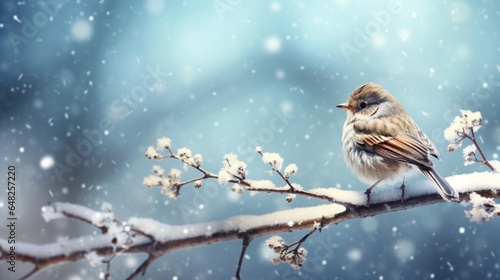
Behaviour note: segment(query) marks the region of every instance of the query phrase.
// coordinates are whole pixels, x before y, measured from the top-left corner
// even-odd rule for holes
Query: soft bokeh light
[[[225,153],[233,153],[248,164],[248,178],[273,180],[277,185],[284,185],[277,176],[269,177],[269,168],[255,151],[257,145],[265,152],[278,153],[284,158],[283,167],[295,162],[299,171],[291,178],[305,188],[335,187],[363,192],[367,186],[355,177],[344,162],[340,137],[346,113],[336,108],[359,84],[376,81],[397,97],[438,148],[443,161],[434,161],[442,176],[488,170],[478,164],[464,167],[461,150],[449,154],[443,132],[460,110],[481,111],[484,122],[479,132],[482,148],[488,158],[497,158],[500,150],[499,98],[500,90],[499,2],[495,1],[277,1],[58,1],[4,1],[0,3],[0,86],[0,150],[4,175],[11,164],[18,170],[18,242],[52,243],[61,238],[95,234],[96,229],[75,221],[45,222],[40,215],[41,207],[54,201],[68,201],[99,210],[103,202],[109,202],[120,221],[137,215],[176,225],[220,220],[233,215],[255,215],[324,203],[298,196],[289,204],[285,195],[236,193],[214,181],[204,181],[200,189],[187,185],[176,200],[169,199],[157,188],[148,189],[141,184],[156,163],[169,172],[173,167],[181,171],[183,180],[199,174],[193,170],[184,171],[182,164],[167,161],[153,162],[143,156],[148,146],[156,146],[156,138],[170,137],[173,151],[185,147],[203,155],[203,167],[218,174]],[[262,244],[267,237],[252,241],[242,269],[243,279],[423,279],[432,275],[436,279],[499,279],[498,220],[479,225],[470,223],[463,213],[465,207],[448,203],[331,225],[302,244],[309,252],[303,270],[297,271],[284,264],[273,266]],[[146,272],[146,279],[230,279],[234,273],[242,240],[177,251],[159,258]],[[93,267],[86,261],[53,267],[39,274],[38,279],[97,279],[106,266]],[[111,279],[125,279],[146,256],[118,256],[111,264]],[[18,279],[21,275],[9,274],[6,262],[0,263],[0,279]],[[286,241],[298,240],[306,231],[282,234]],[[8,200],[0,195],[0,217],[5,218]],[[18,261],[20,274],[32,268]],[[425,178],[419,175],[409,179],[408,185]],[[1,183],[5,191],[6,175]]]

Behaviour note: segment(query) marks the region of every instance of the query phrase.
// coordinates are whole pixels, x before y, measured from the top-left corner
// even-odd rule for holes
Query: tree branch
[[[476,148],[479,152],[482,158],[482,159],[480,162],[487,166],[492,171],[496,171],[494,167],[490,164],[483,152],[481,148],[478,144],[476,139],[475,134],[473,129],[471,129],[471,136],[467,135],[467,133],[465,137],[469,139],[475,146]]]
[[[32,263],[36,268],[26,276],[31,276],[48,267],[84,259],[86,254],[93,251],[100,256],[113,256],[119,251],[123,253],[135,253],[144,252],[151,255],[128,279],[132,279],[144,272],[148,266],[158,258],[172,251],[236,239],[252,240],[258,237],[277,233],[311,229],[320,222],[322,226],[337,224],[344,221],[414,208],[444,202],[428,182],[419,182],[419,185],[407,186],[407,199],[402,203],[399,189],[390,189],[372,194],[371,203],[368,207],[363,203],[366,197],[362,192],[347,191],[329,188],[310,190],[318,194],[335,192],[336,197],[351,197],[352,201],[362,202],[349,207],[331,203],[312,207],[291,209],[258,216],[254,215],[237,216],[216,222],[178,226],[161,223],[151,219],[138,218],[132,217],[125,223],[130,229],[118,234],[125,234],[130,239],[128,245],[124,242],[116,242],[117,235],[104,230],[102,235],[93,235],[46,244],[16,243],[16,261]],[[493,198],[500,198],[500,173],[486,172],[453,176],[447,179],[460,194],[460,201],[468,201],[470,194],[474,192],[483,196]],[[69,218],[91,223],[96,226],[95,221],[84,215],[98,212],[85,207],[66,203],[53,203],[53,209],[62,209],[55,214],[61,214],[60,218]],[[0,251],[2,260],[8,260],[9,245],[6,239],[0,239]],[[72,207],[79,211],[66,211]]]
[[[246,250],[248,247],[251,241],[249,238],[243,238],[242,250],[241,250],[237,268],[235,275],[235,279],[240,280],[241,278],[240,273],[243,262],[243,259],[245,255]]]
[[[162,255],[150,254],[149,254],[147,259],[128,277],[127,276],[127,280],[131,279],[135,279],[137,277],[145,274],[147,267],[153,263],[156,259],[160,257]]]

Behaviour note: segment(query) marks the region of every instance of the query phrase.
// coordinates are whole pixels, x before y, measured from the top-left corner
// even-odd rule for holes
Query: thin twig
[[[346,202],[339,201],[332,197],[318,194],[304,190],[296,189],[293,192],[293,194],[301,195],[306,197],[317,198],[315,199],[323,200],[344,206],[350,208],[356,205]],[[286,193],[290,193],[290,191],[285,189],[273,188],[259,188],[251,187],[251,186],[246,188],[247,191],[263,192],[268,193],[278,193],[282,194]]]
[[[296,245],[294,249],[292,250],[295,252],[297,252],[301,244],[306,241],[308,237],[314,233],[317,229],[316,227],[313,227],[309,232],[300,239],[286,246],[289,248],[295,245]]]
[[[239,257],[237,269],[235,275],[235,279],[241,279],[240,274],[241,268],[243,263],[243,259],[245,255],[245,253],[251,241],[251,239],[245,236],[243,239],[242,249]]]
[[[145,274],[147,268],[161,255],[157,255],[152,253],[150,253],[144,262],[130,275],[125,279],[130,280],[137,278],[135,277],[141,276]]]
[[[245,180],[245,178],[239,177],[235,175],[231,175],[236,178],[236,180],[232,179],[227,182],[233,183],[240,184],[246,187],[248,191],[262,192],[269,193],[278,193],[282,194],[287,193],[291,193],[304,196],[318,199],[339,204],[347,207],[351,207],[354,205],[344,202],[338,201],[332,197],[317,194],[306,191],[293,188],[289,180],[285,178],[281,172],[277,170],[273,170],[279,174],[282,179],[286,182],[289,187],[288,191],[284,189],[262,188],[258,188],[252,187],[251,183]],[[218,179],[218,175],[207,171],[202,168],[198,166],[189,165],[204,174],[203,176],[183,182],[178,184],[179,189],[184,185],[190,183],[200,180],[213,179]],[[185,163],[184,161],[173,154],[169,149],[170,154],[171,152],[170,158],[176,159]]]
[[[20,280],[24,280],[28,279],[35,274],[44,269],[45,269],[45,267],[41,267],[41,266],[35,264],[35,266],[30,272],[23,276],[24,277],[19,278]]]
[[[471,127],[471,136],[470,136],[466,134],[468,139],[472,141],[472,142],[476,147],[480,154],[482,158],[481,164],[482,163],[495,172],[496,171],[495,169],[489,162],[486,158],[482,150],[476,140],[473,127],[472,129]]]
[[[274,171],[286,182],[290,189],[290,192],[293,193],[295,192],[295,188],[293,186],[285,176],[278,170],[273,167],[272,171]],[[261,155],[262,158],[263,156],[263,155],[262,151],[257,151],[257,153]],[[272,163],[268,163],[272,166],[273,166]]]
[[[107,260],[103,262],[106,263],[106,269],[105,280],[110,280],[111,278],[110,279],[111,275],[110,272],[111,268],[111,264],[112,260],[116,257],[116,253],[115,255],[113,255]]]
[[[178,183],[178,185],[177,185],[179,188],[183,186],[184,185],[195,182],[199,180],[212,179],[217,179],[218,177],[219,176],[209,173],[205,173],[204,175],[197,178],[195,178],[182,182]]]
[[[231,175],[236,179],[232,179],[227,182],[233,183],[240,184],[246,187],[248,191],[262,192],[269,193],[278,193],[282,194],[287,193],[291,193],[304,196],[326,201],[342,205],[349,208],[353,208],[353,205],[349,203],[338,201],[335,198],[306,191],[294,188],[290,181],[283,175],[280,171],[273,168],[273,169],[286,183],[289,188],[287,190],[276,188],[277,189],[269,188],[258,188],[252,187],[252,184],[245,179],[247,178],[236,176],[238,175]],[[179,183],[175,186],[177,187],[177,192],[180,192],[181,187],[187,184],[195,182],[198,180],[215,179],[219,179],[218,175],[210,172],[196,165],[192,165],[187,163],[181,158],[174,154],[170,148],[166,148],[169,153],[167,158],[171,158],[180,161],[197,170],[203,174],[202,176]],[[263,153],[259,151],[258,153],[263,157]]]
[[[216,175],[205,170],[198,165],[192,165],[184,161],[184,160],[173,153],[170,148],[166,148],[169,152],[170,153],[169,158],[172,158],[180,161],[194,168],[202,173],[209,178],[214,178],[218,177]]]

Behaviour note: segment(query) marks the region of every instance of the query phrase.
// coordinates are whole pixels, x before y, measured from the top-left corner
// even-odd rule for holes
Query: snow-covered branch
[[[132,279],[145,272],[146,268],[159,257],[173,251],[236,239],[247,240],[247,245],[256,237],[301,230],[313,231],[349,220],[409,209],[422,206],[444,202],[428,182],[423,181],[407,186],[405,201],[401,201],[401,192],[397,189],[390,189],[372,194],[370,206],[365,205],[366,196],[361,192],[338,190],[328,188],[310,190],[314,194],[331,196],[333,191],[336,197],[345,197],[352,202],[353,208],[333,203],[304,208],[298,208],[261,215],[248,215],[236,216],[220,221],[188,225],[171,225],[147,218],[132,217],[123,222],[118,221],[108,204],[104,205],[102,211],[95,211],[86,207],[67,203],[55,203],[42,208],[42,214],[46,221],[61,218],[77,219],[101,229],[101,234],[70,239],[62,239],[50,244],[19,243],[16,249],[16,257],[18,261],[32,263],[35,267],[27,276],[32,275],[51,266],[86,259],[93,265],[110,262],[117,254],[148,253],[150,257],[128,278]],[[500,173],[485,172],[453,176],[446,179],[458,190],[462,202],[469,201],[471,193],[477,203],[477,195],[490,198],[500,198]],[[8,260],[9,245],[6,239],[0,239],[0,249],[3,260]],[[296,246],[297,256],[304,255],[305,251]],[[492,200],[487,200],[492,209],[499,210]],[[301,259],[297,259],[293,264],[300,264]]]
[[[444,202],[429,181],[422,181],[405,187],[402,198],[400,189],[391,189],[370,194],[370,204],[365,193],[329,188],[306,189],[290,179],[300,170],[295,163],[288,164],[283,170],[284,159],[277,153],[263,152],[261,147],[255,148],[264,163],[270,166],[269,175],[277,174],[284,185],[278,186],[270,180],[264,179],[258,180],[247,178],[247,164],[237,158],[236,154],[225,154],[219,173],[210,172],[202,167],[203,155],[193,153],[186,147],[179,148],[175,154],[172,150],[171,140],[165,137],[157,140],[157,147],[148,147],[145,154],[149,159],[156,160],[170,159],[182,162],[185,170],[190,168],[196,170],[199,176],[182,181],[182,171],[172,167],[168,173],[158,165],[153,166],[154,175],[147,176],[142,183],[148,187],[159,187],[164,195],[172,199],[178,198],[182,187],[191,184],[196,188],[202,187],[204,180],[217,180],[221,185],[232,184],[230,190],[240,193],[245,191],[286,194],[286,201],[290,203],[297,195],[313,198],[325,204],[311,207],[299,208],[260,215],[243,215],[230,217],[225,220],[188,225],[172,225],[148,218],[131,217],[122,221],[117,218],[109,203],[104,203],[100,212],[83,206],[59,202],[43,207],[42,215],[46,222],[56,219],[73,219],[92,225],[100,230],[100,234],[72,239],[60,239],[50,244],[16,243],[16,260],[33,264],[35,268],[22,278],[27,278],[51,266],[84,259],[88,260],[91,266],[106,265],[105,279],[109,279],[111,262],[120,254],[147,253],[148,257],[127,279],[132,279],[145,273],[147,268],[159,258],[167,253],[181,249],[237,239],[241,239],[243,244],[235,277],[239,279],[245,251],[256,237],[272,235],[266,242],[276,254],[272,261],[276,263],[286,263],[299,269],[306,260],[308,250],[301,245],[313,234],[328,226],[350,220]],[[451,143],[447,148],[452,151],[460,147],[463,140],[468,139],[473,143],[463,151],[465,165],[477,162],[484,164],[491,172],[458,175],[445,178],[460,195],[459,200],[463,205],[472,204],[472,209],[465,211],[465,215],[471,221],[482,223],[500,215],[500,206],[493,200],[500,197],[500,166],[500,162],[487,160],[478,143],[475,134],[481,126],[481,113],[462,110],[462,117],[457,117],[445,132],[445,136]],[[275,234],[299,230],[309,230],[302,238],[287,244],[283,238]],[[0,239],[1,260],[9,261],[11,249],[8,240]],[[480,155],[481,159],[476,158],[476,150]]]

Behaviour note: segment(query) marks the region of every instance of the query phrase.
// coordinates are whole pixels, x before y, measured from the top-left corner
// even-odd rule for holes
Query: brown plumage
[[[343,143],[344,155],[348,164],[360,179],[372,185],[367,191],[368,194],[381,180],[390,181],[397,179],[416,168],[420,171],[434,183],[440,195],[446,200],[455,200],[459,197],[457,193],[435,170],[430,156],[439,157],[438,151],[427,136],[423,133],[407,113],[399,101],[380,86],[373,83],[368,83],[356,88],[346,103],[337,105],[337,107],[347,110],[347,118],[344,126],[342,139]]]

